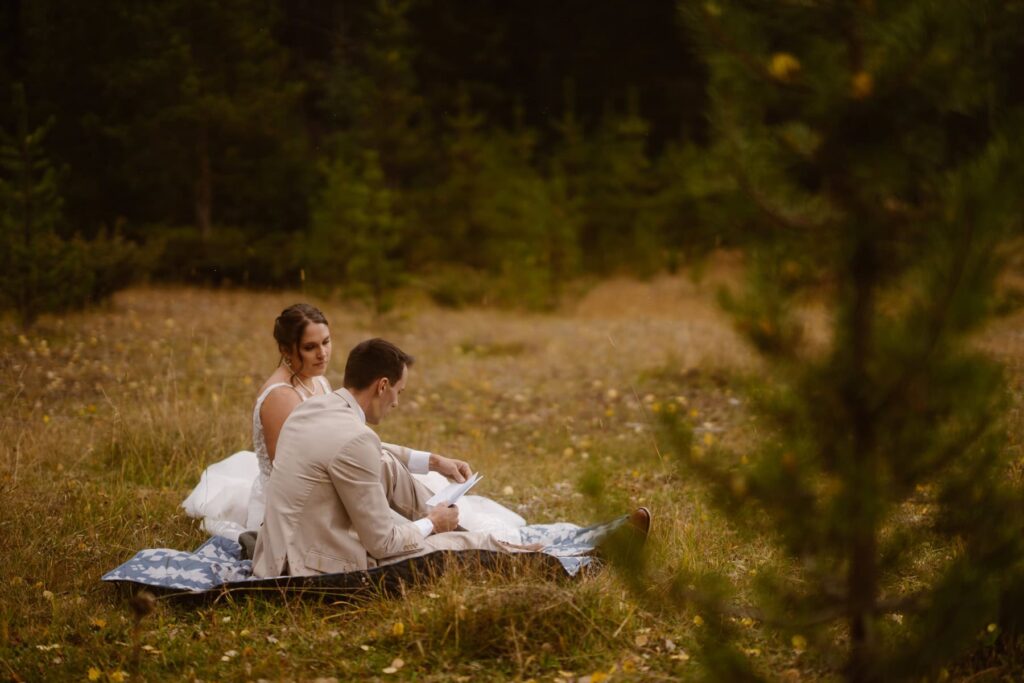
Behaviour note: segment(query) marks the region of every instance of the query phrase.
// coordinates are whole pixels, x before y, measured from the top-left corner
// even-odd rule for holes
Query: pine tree
[[[46,154],[46,139],[55,122],[53,118],[35,129],[30,125],[25,90],[21,83],[13,87],[12,109],[16,123],[13,133],[0,129],[0,279],[0,308],[13,310],[22,326],[30,326],[42,313],[55,312],[81,307],[104,300],[133,280],[140,250],[116,233],[109,235],[103,231],[89,242],[77,236],[65,240],[59,235],[63,222],[63,201],[59,186],[60,174]]]
[[[360,163],[352,164],[339,159],[328,168],[326,185],[314,211],[312,228],[306,251],[306,260],[310,269],[310,280],[313,284],[328,285],[343,281],[352,293],[367,300],[378,315],[392,308],[394,290],[404,282],[404,269],[400,254],[405,230],[400,214],[396,211],[394,194],[388,187],[376,152],[366,151]]]
[[[694,277],[699,279],[708,256],[714,249],[735,247],[757,242],[749,233],[756,234],[756,222],[752,223],[752,210],[741,200],[737,200],[737,181],[728,171],[733,161],[715,150],[689,143],[668,145],[656,162],[654,184],[657,189],[652,201],[651,212],[666,266],[672,273],[684,265],[689,266]]]
[[[322,245],[311,245],[308,262],[313,269],[320,265],[320,282],[364,271],[363,266],[384,257],[393,272],[387,275],[365,271],[371,279],[361,284],[352,279],[347,284],[366,288],[377,309],[387,308],[396,273],[407,270],[411,262],[410,252],[416,243],[406,231],[420,223],[417,209],[418,185],[428,137],[423,127],[421,99],[416,92],[411,31],[408,19],[409,1],[379,0],[359,11],[365,34],[342,35],[332,72],[328,78],[325,103],[334,127],[328,137],[328,182],[314,213],[311,241],[324,240]],[[363,237],[346,245],[345,270],[323,269],[324,259],[316,255],[333,243],[353,237],[351,232],[329,235],[330,221],[323,216],[344,214],[350,217],[376,208],[385,212],[378,216],[366,215],[348,223],[348,230],[356,229]],[[356,174],[356,188],[342,189],[338,179]],[[361,233],[354,225],[377,226]],[[357,202],[348,208],[341,205],[344,201]],[[364,191],[366,198],[355,196]]]
[[[483,116],[474,111],[464,90],[459,97],[444,140],[447,176],[433,193],[436,208],[431,218],[439,236],[431,255],[438,261],[458,265],[446,268],[440,281],[433,284],[436,299],[457,304],[486,297],[493,301],[543,309],[553,306],[559,298],[562,281],[577,272],[579,256],[577,243],[579,214],[576,202],[569,197],[566,180],[556,165],[547,176],[538,170],[533,157],[536,133],[521,125],[514,132],[487,126]]]
[[[346,158],[357,159],[366,149],[377,152],[386,181],[395,189],[408,190],[414,187],[419,179],[427,153],[426,142],[428,138],[422,98],[418,95],[413,63],[414,56],[412,29],[408,17],[411,7],[409,0],[377,0],[365,12],[365,35],[352,35],[340,48],[334,74],[328,83],[326,106],[337,126],[335,133],[335,151]]]
[[[47,300],[52,296],[50,271],[59,265],[60,242],[56,236],[56,229],[61,218],[62,201],[58,189],[57,170],[50,164],[43,147],[45,138],[53,123],[52,119],[38,128],[30,128],[24,88],[19,83],[13,90],[13,107],[17,126],[13,134],[0,130],[0,229],[2,236],[4,262],[0,266],[0,294],[6,307],[13,309],[24,326],[31,324],[40,313],[48,309]]]
[[[582,209],[584,218],[581,234],[581,248],[587,260],[587,270],[607,273],[619,270],[630,270],[647,276],[660,268],[660,239],[653,221],[652,201],[656,190],[650,162],[646,149],[650,125],[640,116],[634,92],[626,114],[609,113],[589,146],[588,162],[583,181]],[[566,153],[571,155],[574,145],[570,136]],[[570,125],[564,128],[571,135],[574,131]]]
[[[1011,63],[1024,22],[1024,4],[997,1],[800,3],[717,0],[683,8],[709,67],[713,125],[743,198],[760,215],[761,247],[752,260],[751,285],[743,296],[725,298],[739,325],[767,361],[768,373],[751,398],[766,437],[756,450],[742,457],[721,448],[703,449],[682,421],[665,420],[687,470],[701,475],[736,525],[776,539],[794,571],[759,578],[759,616],[784,633],[842,653],[848,681],[920,678],[961,653],[997,618],[999,596],[1021,560],[1024,531],[1020,491],[1008,482],[1001,416],[1007,395],[999,366],[967,343],[991,311],[993,282],[1000,269],[999,246],[1009,231],[1020,228],[1024,116],[1014,102]],[[705,631],[704,663],[722,680],[755,678],[749,663],[727,646],[731,629],[721,581],[679,576],[677,594],[719,614]],[[810,289],[832,310],[830,342],[823,350],[804,342],[792,302]],[[940,547],[926,572],[912,566],[923,547]],[[899,578],[909,572],[918,576],[918,589],[905,590]],[[885,616],[902,614],[900,627]]]
[[[581,219],[578,203],[569,197],[566,178],[556,172],[547,177],[537,170],[531,158],[535,143],[534,131],[522,129],[512,133],[492,132],[487,144],[489,162],[485,173],[490,191],[480,198],[482,221],[487,230],[485,253],[499,276],[497,287],[500,298],[506,302],[536,309],[550,309],[558,304],[563,282],[577,273],[580,257],[578,242]]]
[[[456,103],[454,115],[447,119],[447,131],[444,139],[446,168],[446,177],[434,193],[439,211],[430,217],[437,234],[429,254],[434,260],[452,262],[475,269],[487,269],[486,250],[480,248],[487,238],[487,229],[480,214],[480,204],[488,199],[493,189],[489,184],[491,174],[484,173],[489,167],[487,134],[484,130],[484,116],[473,111],[466,90],[460,90]]]

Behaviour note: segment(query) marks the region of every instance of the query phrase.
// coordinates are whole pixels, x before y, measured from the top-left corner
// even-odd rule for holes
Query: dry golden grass
[[[120,294],[106,310],[43,320],[29,336],[4,327],[0,372],[0,622],[0,676],[18,680],[63,679],[307,680],[322,677],[469,681],[543,679],[677,680],[698,676],[695,636],[700,620],[692,611],[644,608],[612,571],[566,582],[526,569],[511,577],[455,571],[403,595],[355,604],[231,597],[200,606],[163,598],[137,629],[126,599],[98,577],[144,547],[194,548],[205,536],[177,507],[206,465],[250,444],[250,406],[256,389],[277,362],[269,327],[277,313],[302,295],[169,289],[137,289]],[[380,429],[383,438],[465,458],[486,475],[479,490],[518,510],[531,522],[590,521],[641,503],[655,511],[650,557],[659,568],[721,569],[745,592],[757,568],[777,560],[768,544],[735,535],[706,505],[651,430],[659,410],[685,411],[716,439],[740,448],[757,434],[736,391],[737,377],[758,365],[713,303],[716,285],[734,280],[738,266],[731,256],[716,264],[699,285],[685,278],[600,284],[572,308],[549,316],[482,310],[451,311],[416,305],[376,321],[358,306],[318,300],[331,323],[336,351],[328,377],[337,385],[347,349],[367,336],[384,335],[418,357],[403,404]],[[824,665],[750,624],[744,624],[748,651],[772,677],[819,679]],[[996,352],[1018,363],[1024,356],[1017,320],[1003,320],[986,335]],[[596,502],[578,492],[579,481],[593,471],[602,474],[604,497]]]

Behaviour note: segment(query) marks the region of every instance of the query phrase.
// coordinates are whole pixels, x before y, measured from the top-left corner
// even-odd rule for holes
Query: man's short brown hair
[[[346,388],[361,390],[368,387],[381,377],[386,377],[393,385],[401,379],[405,367],[414,365],[414,358],[389,341],[379,338],[374,338],[359,343],[350,351],[345,368],[343,384]]]

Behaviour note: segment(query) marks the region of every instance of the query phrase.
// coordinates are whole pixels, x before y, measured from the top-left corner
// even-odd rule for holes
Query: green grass
[[[744,376],[758,365],[702,291],[680,279],[653,282],[647,301],[639,284],[608,284],[571,311],[541,316],[483,310],[412,309],[378,320],[342,302],[319,302],[331,323],[336,347],[329,377],[336,386],[348,348],[372,334],[390,338],[417,357],[403,404],[380,429],[383,438],[467,459],[487,476],[477,488],[536,522],[593,522],[647,504],[656,516],[648,550],[652,574],[643,597],[631,592],[629,578],[609,570],[569,582],[525,564],[511,572],[459,569],[398,595],[351,603],[254,594],[198,603],[161,597],[152,613],[137,620],[126,595],[98,578],[143,547],[194,548],[205,536],[178,507],[205,466],[249,445],[251,404],[256,388],[277,362],[269,327],[276,314],[300,295],[143,288],[122,293],[107,310],[43,321],[24,338],[11,326],[1,328],[0,397],[5,407],[0,423],[0,677],[18,680],[146,679],[151,680],[361,679],[447,681],[558,679],[689,680],[699,677],[701,616],[664,600],[674,571],[720,570],[746,598],[761,568],[790,571],[764,539],[741,537],[723,522],[652,430],[661,410],[685,412],[717,441],[740,451],[759,435],[740,392]],[[751,621],[736,622],[754,664],[773,679],[835,679],[835,667]],[[985,337],[1019,377],[1019,347],[1009,319]],[[982,670],[999,660],[982,654],[964,665]]]

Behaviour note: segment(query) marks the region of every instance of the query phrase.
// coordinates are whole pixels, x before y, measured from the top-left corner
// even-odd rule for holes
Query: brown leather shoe
[[[639,507],[628,516],[627,524],[633,528],[637,532],[639,536],[645,540],[650,531],[652,516],[650,510],[645,507]]]
[[[621,559],[636,555],[641,552],[650,530],[652,516],[648,508],[640,507],[629,514],[625,522],[600,540],[590,554],[599,558],[608,559],[614,556]]]

